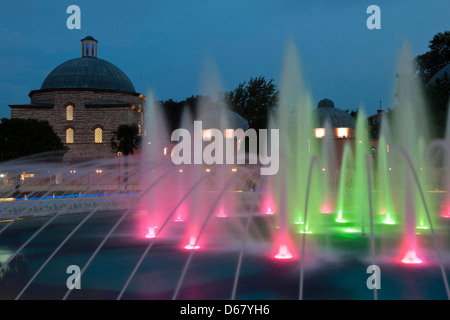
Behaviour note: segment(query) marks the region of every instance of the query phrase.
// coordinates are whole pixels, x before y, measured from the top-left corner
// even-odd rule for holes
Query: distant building
[[[353,138],[355,133],[355,119],[343,110],[336,108],[333,101],[329,99],[322,99],[318,104],[316,111],[317,116],[319,124],[319,127],[315,129],[315,138],[322,138],[326,135],[336,138],[347,138],[345,139]],[[332,131],[327,133],[327,129]]]
[[[140,127],[143,121],[143,110],[146,97],[136,92],[132,83],[125,73],[110,62],[97,58],[97,40],[90,36],[81,40],[82,48],[82,56],[65,62],[56,67],[44,80],[40,89],[31,91],[29,95],[31,103],[11,105],[11,118],[34,118],[40,120],[47,120],[69,150],[64,157],[64,161],[77,161],[95,158],[109,158],[114,156],[109,141],[120,124],[136,124]]]
[[[376,140],[380,137],[379,136],[383,116],[386,114],[384,110],[380,109],[378,109],[376,114],[372,115],[367,118],[368,124],[368,129],[369,133],[368,134],[369,140]]]
[[[354,145],[355,129],[356,125],[355,120],[352,116],[342,109],[336,108],[333,101],[329,99],[324,99],[318,102],[317,110],[315,109],[319,127],[314,130],[315,137],[323,142],[332,143],[333,149],[335,153],[335,159],[327,159],[330,165],[331,165],[335,168],[328,168],[334,171],[340,169],[345,145],[349,143],[352,149]]]

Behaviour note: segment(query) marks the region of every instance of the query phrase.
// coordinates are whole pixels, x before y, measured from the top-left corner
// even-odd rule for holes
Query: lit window
[[[66,120],[71,121],[73,120],[73,107],[72,105],[68,105],[67,107],[66,105]]]
[[[74,142],[74,130],[72,128],[68,128],[66,131],[66,143],[70,144]]]
[[[348,130],[349,132],[348,128],[338,128],[337,131],[337,136],[343,138],[349,137],[348,136]]]
[[[234,138],[235,130],[233,129],[225,129],[224,132],[224,137],[226,138],[230,138],[230,139]]]
[[[212,130],[208,129],[204,130],[202,130],[202,138],[205,140],[210,140],[212,137]]]
[[[323,128],[316,128],[315,131],[315,137],[318,138],[323,138],[325,135],[325,129]]]
[[[102,143],[102,129],[100,128],[96,128],[95,131],[95,143]]]

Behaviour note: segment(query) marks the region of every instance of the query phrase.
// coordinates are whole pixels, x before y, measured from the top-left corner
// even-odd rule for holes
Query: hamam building
[[[44,80],[39,90],[34,90],[29,93],[30,104],[10,105],[12,118],[47,120],[69,150],[64,156],[64,161],[72,162],[98,158],[109,158],[113,156],[110,141],[113,134],[120,124],[136,124],[140,127],[143,121],[143,110],[145,102],[145,96],[136,92],[132,83],[125,73],[110,62],[97,58],[97,49],[98,41],[90,36],[81,40],[82,48],[82,56],[65,62],[56,67]]]

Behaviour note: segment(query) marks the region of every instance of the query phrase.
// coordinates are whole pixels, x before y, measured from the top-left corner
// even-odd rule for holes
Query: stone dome
[[[83,57],[69,60],[56,67],[45,79],[42,84],[41,89],[81,88],[117,90],[131,92],[135,92],[134,86],[126,74],[114,65],[104,60],[92,57]]]
[[[343,110],[336,108],[333,101],[329,99],[324,99],[319,102],[317,107],[316,112],[320,127],[325,127],[327,120],[329,125],[333,128],[355,128],[355,122],[354,118],[349,115],[348,113]]]
[[[246,119],[245,119],[237,113],[227,109],[216,109],[204,113],[199,116],[197,120],[202,121],[202,125],[203,129],[209,129],[214,128],[223,130],[228,129],[242,129],[245,131],[249,129],[249,125]]]
[[[82,44],[82,57],[69,60],[61,64],[51,71],[42,83],[41,90],[46,89],[86,88],[87,89],[103,89],[130,92],[134,93],[135,89],[132,83],[124,72],[110,62],[97,58],[97,43],[99,42],[90,36],[88,36],[81,40]]]

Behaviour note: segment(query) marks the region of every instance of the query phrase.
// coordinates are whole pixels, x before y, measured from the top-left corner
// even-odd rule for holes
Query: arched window
[[[96,128],[95,129],[95,143],[102,143],[102,128],[98,127]]]
[[[66,105],[66,120],[68,121],[72,121],[73,119],[73,107],[72,105],[68,105],[67,107]]]
[[[68,128],[67,130],[66,128],[66,143],[69,144],[74,143],[74,130],[72,128]]]

